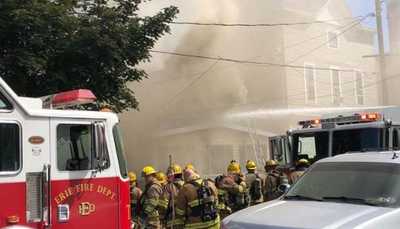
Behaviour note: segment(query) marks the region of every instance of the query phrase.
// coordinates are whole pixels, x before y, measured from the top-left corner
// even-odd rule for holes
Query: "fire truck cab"
[[[294,165],[296,161],[303,158],[308,160],[312,163],[321,159],[349,152],[364,152],[384,150],[400,149],[400,107],[385,107],[387,108],[369,110],[358,113],[330,114],[323,117],[299,122],[299,128],[288,130],[286,135],[276,136],[269,139],[271,157],[280,162],[281,165]]]
[[[45,109],[43,104],[55,108],[71,103],[84,103],[94,99],[93,94],[86,90],[77,90],[62,93],[47,97],[45,102],[37,98],[26,98],[17,96],[9,86],[0,78],[0,228],[16,225],[21,225],[31,228],[101,228],[105,229],[116,228],[126,229],[130,228],[129,185],[127,174],[126,163],[120,130],[118,117],[110,112],[81,111],[73,110]]]

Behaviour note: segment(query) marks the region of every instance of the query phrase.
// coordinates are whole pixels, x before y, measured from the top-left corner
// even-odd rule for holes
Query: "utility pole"
[[[376,21],[378,38],[379,60],[379,70],[381,83],[382,82],[380,87],[381,93],[381,101],[380,101],[382,105],[388,105],[388,94],[387,90],[390,89],[387,87],[386,76],[386,64],[385,60],[384,39],[383,32],[382,17],[382,13],[381,0],[375,0],[376,16]]]

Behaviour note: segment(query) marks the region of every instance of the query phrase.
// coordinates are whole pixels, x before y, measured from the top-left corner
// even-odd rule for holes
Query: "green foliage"
[[[170,31],[169,24],[178,13],[178,9],[173,6],[165,8],[152,17],[141,17],[137,15],[138,7],[145,0],[114,0],[113,2],[105,0],[0,0],[0,75],[19,95],[37,97],[62,91],[80,88],[86,88],[92,90],[98,98],[98,105],[109,105],[116,112],[138,107],[138,103],[132,90],[127,87],[127,83],[141,80],[148,76],[144,70],[137,67],[140,62],[149,61],[150,56],[149,51],[162,35]]]

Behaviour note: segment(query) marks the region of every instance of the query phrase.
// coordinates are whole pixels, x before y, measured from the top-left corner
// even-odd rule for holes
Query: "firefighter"
[[[176,209],[177,197],[180,190],[184,184],[182,172],[182,168],[176,164],[168,168],[167,174],[168,182],[165,187],[163,191],[162,197],[160,201],[160,215],[165,223],[166,228],[175,228],[181,226],[182,222],[176,220]]]
[[[181,223],[175,228],[214,229],[220,229],[220,220],[217,209],[218,201],[218,197],[217,190],[213,182],[207,179],[202,179],[193,169],[189,168],[184,170],[184,177],[185,183],[179,192],[177,199],[176,220]]]
[[[142,193],[142,190],[138,187],[137,182],[137,178],[135,173],[133,172],[129,172],[128,175],[130,182],[130,187],[131,207],[131,218],[132,220],[134,225],[138,225],[139,222],[138,217],[139,205],[139,201],[141,197]]]
[[[286,175],[278,170],[277,168],[278,164],[275,160],[267,160],[265,166],[265,170],[267,174],[264,183],[264,201],[269,201],[273,200],[277,198],[283,194],[279,187],[282,185],[288,185],[288,180]]]
[[[160,182],[157,178],[157,171],[151,166],[145,166],[142,171],[142,175],[145,180],[146,186],[144,191],[140,202],[142,211],[140,215],[141,221],[143,228],[160,229],[161,225],[159,215],[159,200],[161,196],[163,191]]]
[[[249,206],[249,197],[247,188],[243,174],[241,172],[239,163],[234,160],[228,165],[227,171],[228,173],[221,178],[218,183],[218,187],[224,191],[225,191],[227,201],[227,205],[231,210],[233,212],[240,210]]]
[[[295,172],[294,170],[290,175],[290,180],[292,184],[293,184],[299,180],[299,179],[305,172],[308,169],[309,165],[309,161],[306,159],[300,159],[296,164]]]
[[[246,184],[250,198],[250,205],[255,205],[263,202],[263,180],[256,171],[256,164],[253,160],[248,160],[246,163],[247,175],[246,173],[245,180]]]

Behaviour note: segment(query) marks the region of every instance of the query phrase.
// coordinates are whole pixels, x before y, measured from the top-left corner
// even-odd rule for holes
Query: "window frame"
[[[335,49],[333,50],[339,49],[340,45],[339,32],[334,30],[335,31],[330,30],[328,31],[327,32],[327,47],[331,49]],[[336,40],[336,42],[337,46],[335,47],[331,45],[331,42],[334,40],[331,40],[330,35],[331,34],[335,34]]]
[[[11,124],[15,124],[18,126],[19,134],[19,169],[15,171],[0,171],[0,177],[5,176],[15,176],[21,173],[23,169],[23,143],[22,139],[23,137],[23,131],[22,126],[20,122],[16,120],[0,120],[0,124],[4,123]]]
[[[358,105],[365,105],[365,98],[364,81],[364,73],[360,70],[359,69],[355,69],[354,72],[354,91],[355,103]],[[360,73],[361,75],[361,87],[362,95],[360,95],[358,94],[357,73]],[[362,104],[358,103],[360,102],[358,97],[361,96],[363,97],[363,102]]]
[[[93,127],[92,129],[94,122],[61,122],[56,125],[55,129],[56,137],[55,135],[56,143],[55,142],[56,150],[56,155],[55,160],[56,168],[59,173],[63,173],[78,172],[76,173],[83,172],[92,171],[96,170],[95,163],[97,163],[93,160],[97,160],[95,156],[94,147],[94,136],[92,132],[92,134],[91,138],[92,148],[90,165],[90,169],[78,170],[69,170],[65,169],[63,170],[59,168],[58,163],[59,157],[57,149],[58,145],[58,128],[63,125],[67,125],[71,126],[78,125],[86,125],[90,127],[90,131],[93,132]],[[107,156],[109,159],[108,167],[104,169],[106,170],[111,167],[111,163],[108,139],[106,137]],[[104,127],[106,132],[106,124]]]
[[[305,103],[308,104],[317,104],[317,92],[316,71],[315,64],[311,63],[304,63],[304,81],[305,91]],[[307,70],[310,70],[312,67],[313,77],[313,81],[314,99],[312,100],[308,97],[308,93],[309,91],[307,85],[308,85],[307,82],[308,78],[307,77]]]
[[[335,105],[341,105],[343,101],[342,102],[343,95],[342,82],[340,68],[336,66],[331,66],[330,69],[330,74],[331,86],[332,104]],[[338,79],[339,93],[339,103],[336,104],[335,101],[334,87],[333,76],[333,72],[336,71],[337,71],[338,75]]]

